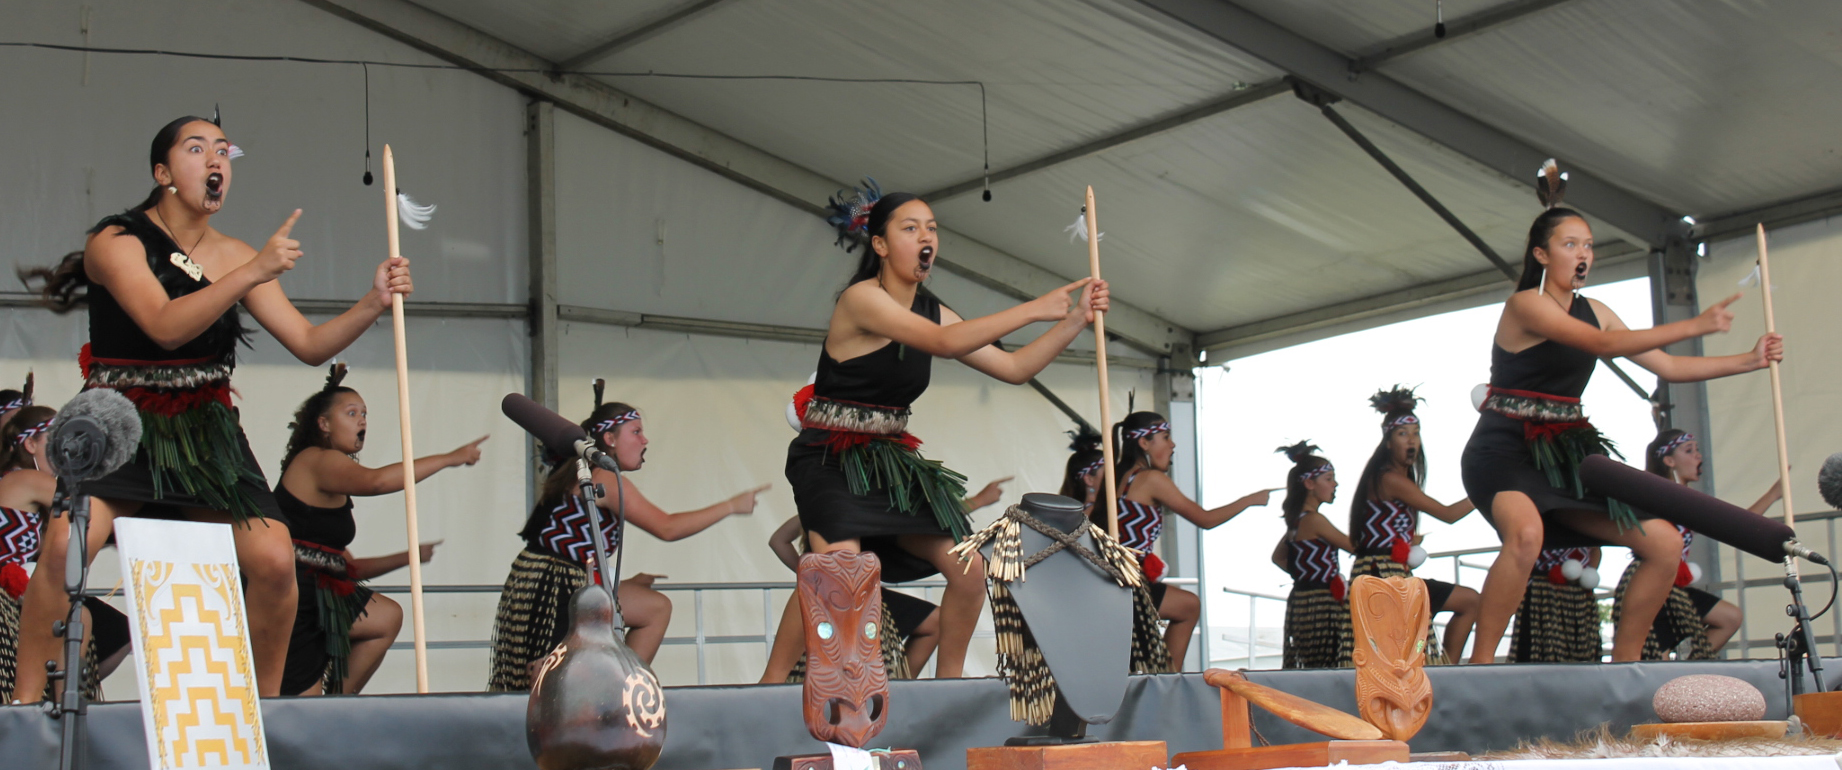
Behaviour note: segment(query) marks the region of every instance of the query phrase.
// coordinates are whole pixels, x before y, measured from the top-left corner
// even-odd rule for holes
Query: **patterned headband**
[[[1659,458],[1666,456],[1677,447],[1685,443],[1696,440],[1696,437],[1691,433],[1684,432],[1656,450],[1656,456]]]
[[[1104,466],[1105,462],[1104,458],[1097,459],[1085,466],[1079,471],[1078,475],[1083,477],[1101,470]]]
[[[1148,426],[1126,432],[1123,437],[1127,440],[1134,440],[1146,437],[1160,433],[1171,433],[1171,428],[1168,422],[1159,422]]]
[[[1333,471],[1333,466],[1327,462],[1324,464],[1302,472],[1299,477],[1301,481],[1307,481]]]
[[[1401,426],[1408,425],[1419,424],[1420,420],[1413,413],[1407,413],[1385,421],[1383,426],[1384,432]]]
[[[46,431],[52,425],[53,419],[47,419],[37,424],[22,430],[15,438],[15,442],[19,444],[23,444],[35,436]]]
[[[0,412],[8,412],[23,408],[32,405],[32,399],[28,396],[20,396],[0,406]]]
[[[614,429],[620,425],[640,418],[640,414],[635,410],[629,410],[597,423],[593,432],[598,435]]]

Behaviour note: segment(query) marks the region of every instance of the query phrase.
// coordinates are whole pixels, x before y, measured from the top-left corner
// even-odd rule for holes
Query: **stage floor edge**
[[[1747,680],[1765,693],[1769,720],[1787,717],[1776,661],[1712,661],[1621,664],[1559,664],[1429,668],[1436,701],[1425,729],[1410,743],[1415,751],[1453,750],[1480,753],[1539,737],[1566,739],[1606,722],[1619,732],[1635,723],[1655,721],[1650,699],[1657,687],[1678,675],[1716,673]],[[524,738],[525,695],[479,693],[273,699],[262,702],[272,765],[277,770],[397,770],[408,767],[471,768],[534,768]],[[774,756],[820,750],[801,722],[800,687],[792,685],[667,687],[668,736],[657,770],[714,770],[770,767]],[[1026,730],[1009,719],[1007,689],[999,679],[892,682],[889,722],[872,746],[917,748],[928,770],[962,770],[967,747],[995,745]],[[1171,753],[1221,748],[1218,695],[1195,674],[1132,677],[1126,701],[1111,724],[1093,726],[1091,734],[1108,740],[1165,740]],[[148,766],[138,703],[119,702],[94,705],[88,718],[87,767],[93,770],[145,770]],[[59,725],[34,707],[0,706],[0,753],[9,768],[55,768]],[[1354,713],[1353,672],[1346,670],[1248,672],[1251,680]],[[1289,743],[1322,739],[1255,709],[1255,728],[1271,743]],[[1829,673],[1842,672],[1842,661],[1824,662]]]

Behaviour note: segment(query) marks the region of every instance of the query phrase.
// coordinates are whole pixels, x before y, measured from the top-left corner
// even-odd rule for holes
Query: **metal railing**
[[[1768,562],[1773,577],[1747,578],[1747,554],[1732,548],[1735,576],[1710,584],[1708,590],[1731,600],[1739,607],[1742,618],[1740,628],[1722,652],[1732,651],[1744,659],[1753,650],[1776,650],[1776,634],[1789,633],[1791,626],[1787,617],[1761,638],[1753,638],[1748,609],[1748,589],[1769,588],[1782,588],[1784,580],[1781,565]],[[1826,556],[1838,554],[1838,520],[1842,520],[1842,512],[1830,511],[1795,514],[1798,525],[1822,522],[1824,531],[1824,547],[1818,550]],[[1818,619],[1816,626],[1829,625],[1831,634],[1817,637],[1819,643],[1827,642],[1842,650],[1842,612],[1832,609],[1827,619]],[[1828,586],[1831,575],[1825,570],[1800,577],[1806,587]],[[1820,591],[1814,594],[1806,592],[1805,601],[1811,604],[1810,611],[1815,614],[1827,600]],[[1781,601],[1788,600],[1788,594],[1774,594]],[[1724,564],[1725,560],[1717,555],[1716,561]],[[1782,516],[1777,516],[1773,520],[1782,521]]]

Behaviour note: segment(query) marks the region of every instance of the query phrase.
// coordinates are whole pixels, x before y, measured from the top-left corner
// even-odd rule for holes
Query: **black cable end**
[[[1445,39],[1447,32],[1446,25],[1442,22],[1435,23],[1434,32],[1434,37],[1437,39]]]
[[[365,186],[372,186],[374,179],[372,172],[367,170],[363,175],[362,181]]]
[[[985,202],[990,202],[992,198],[991,190],[987,189],[982,192],[982,200]]]

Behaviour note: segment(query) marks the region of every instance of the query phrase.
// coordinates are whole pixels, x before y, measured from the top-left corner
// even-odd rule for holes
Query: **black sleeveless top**
[[[352,500],[349,495],[345,504],[337,508],[326,508],[308,505],[291,493],[283,484],[277,483],[273,491],[277,503],[287,518],[292,538],[341,551],[347,548],[355,538],[356,530]]]
[[[1490,385],[1497,388],[1527,391],[1569,398],[1580,398],[1596,366],[1596,357],[1591,353],[1568,346],[1553,340],[1545,340],[1520,352],[1512,353],[1493,343]],[[1569,309],[1569,315],[1598,328],[1599,323],[1589,300],[1576,294]]]
[[[929,387],[932,356],[892,341],[878,349],[842,362],[835,360],[822,344],[814,388],[814,397],[889,407],[905,408],[911,405]],[[939,299],[919,288],[910,310],[938,324],[941,316]]]
[[[103,285],[87,283],[90,348],[95,357],[144,361],[207,360],[234,363],[236,344],[246,341],[249,333],[242,325],[239,310],[234,306],[197,337],[173,350],[165,350],[145,333]],[[131,236],[141,240],[150,269],[171,300],[188,295],[211,285],[209,278],[194,279],[173,261],[173,255],[182,253],[181,248],[142,211],[132,210],[102,219],[89,233],[95,234],[113,226],[122,227],[123,233],[119,237]]]

